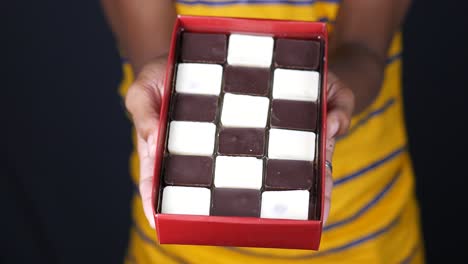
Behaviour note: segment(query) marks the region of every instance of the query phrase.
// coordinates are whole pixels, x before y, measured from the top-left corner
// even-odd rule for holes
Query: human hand
[[[136,74],[136,78],[132,85],[130,86],[125,99],[125,104],[136,130],[137,144],[137,149],[139,160],[139,190],[143,205],[145,215],[151,226],[155,228],[152,205],[152,183],[154,171],[156,146],[156,137],[159,127],[159,118],[161,105],[161,101],[164,89],[164,83],[166,67],[166,56],[161,56],[142,67],[140,71]]]
[[[327,78],[327,123],[326,154],[326,161],[331,162],[335,147],[336,137],[346,133],[349,127],[355,103],[355,99],[352,90],[343,83],[339,79],[334,73],[329,72]],[[326,168],[325,190],[324,213],[323,222],[324,226],[328,218],[331,202],[331,195],[333,184],[332,172],[331,167]]]

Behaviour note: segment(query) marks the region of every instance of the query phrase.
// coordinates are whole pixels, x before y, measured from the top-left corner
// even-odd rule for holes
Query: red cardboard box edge
[[[326,131],[326,112],[328,59],[328,34],[326,24],[322,22],[312,22],[256,19],[184,16],[179,15],[175,22],[171,40],[171,48],[169,52],[164,85],[164,92],[162,100],[160,120],[160,128],[157,135],[157,141],[152,192],[153,213],[158,241],[155,243],[167,244],[203,245],[224,246],[277,248],[302,249],[318,250],[321,238],[324,209],[325,171],[325,149],[326,133],[319,133],[319,151],[322,158],[319,162],[319,170],[321,182],[318,190],[320,194],[320,219],[304,221],[237,217],[228,217],[161,214],[157,212],[160,186],[160,173],[164,154],[167,126],[168,110],[174,71],[175,49],[179,32],[182,27],[188,30],[198,32],[217,32],[222,33],[243,32],[247,33],[256,32],[260,34],[273,34],[277,36],[294,37],[298,38],[305,37],[309,38],[314,34],[323,38],[324,44],[323,80],[321,90],[321,131]],[[309,36],[304,36],[307,32]]]

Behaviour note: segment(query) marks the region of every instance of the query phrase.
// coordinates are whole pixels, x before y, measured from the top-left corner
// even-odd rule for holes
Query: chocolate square
[[[172,120],[183,121],[213,122],[214,122],[216,118],[218,100],[217,96],[198,95],[186,94],[176,94],[173,112]]]
[[[197,156],[192,156],[172,155],[167,158],[165,162],[165,168],[164,181],[167,185],[190,186],[197,186],[210,187],[213,179],[213,157]]]
[[[182,34],[181,53],[181,58],[182,62],[202,62],[217,63],[221,64],[226,61],[227,47],[227,36],[223,34],[216,34],[194,33],[186,32]]]
[[[268,94],[270,81],[270,69],[266,68],[260,68],[244,67],[232,66],[228,65],[225,69],[224,82],[224,91],[231,93],[254,95],[265,96]]]
[[[311,40],[283,39],[278,39],[276,42],[275,54],[274,55],[274,60],[276,67],[287,68],[299,69],[318,70],[319,66],[321,53],[320,48],[320,42]]]
[[[233,216],[256,217],[260,217],[260,199],[261,195],[259,190],[246,189],[224,188],[215,188],[213,192],[212,204],[211,211],[210,215],[217,216]]]
[[[307,161],[291,160],[279,160],[271,159],[267,161],[267,166],[265,180],[265,188],[268,190],[295,190],[293,189],[309,190],[313,186],[315,173],[314,167],[312,162]]]
[[[265,136],[265,129],[251,128],[221,128],[219,135],[219,146],[218,153],[224,155],[234,155],[263,156],[264,152]]]
[[[295,129],[302,130],[316,131],[317,123],[317,106],[315,102],[298,101],[286,100],[273,100],[270,119],[271,119],[271,126],[277,128]]]

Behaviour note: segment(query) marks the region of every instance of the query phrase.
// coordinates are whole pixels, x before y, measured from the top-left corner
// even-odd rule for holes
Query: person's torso
[[[336,251],[363,239],[393,226],[400,216],[401,212],[411,198],[413,180],[411,164],[406,148],[407,142],[402,111],[403,105],[400,80],[401,62],[401,35],[396,33],[388,54],[385,79],[379,96],[365,111],[354,117],[348,134],[338,140],[333,161],[334,171],[334,187],[332,197],[332,206],[328,222],[323,231],[321,250],[316,257],[325,255]],[[279,19],[328,22],[330,33],[333,34],[333,27],[339,4],[338,0],[317,1],[313,0],[176,0],[177,14],[212,16]],[[186,259],[197,259],[198,264],[209,259],[212,264],[214,255],[222,255],[225,259],[224,263],[239,263],[243,260],[248,261],[250,257],[256,257],[258,263],[271,263],[275,261],[282,263],[292,261],[308,260],[315,257],[316,252],[307,252],[296,250],[182,246],[166,246],[165,250]],[[333,260],[333,253],[328,256]]]

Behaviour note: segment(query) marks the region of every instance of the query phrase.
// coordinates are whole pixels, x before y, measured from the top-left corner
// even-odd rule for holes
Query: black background
[[[7,29],[2,31],[2,99],[0,190],[0,228],[0,263],[121,263],[128,237],[130,223],[130,200],[132,188],[128,174],[128,157],[131,150],[131,129],[116,89],[122,74],[116,48],[97,1],[11,1],[2,3],[1,14]],[[417,189],[421,202],[428,263],[441,263],[464,256],[467,239],[465,233],[467,202],[465,162],[467,143],[464,127],[468,119],[467,102],[468,20],[460,1],[415,1],[404,27],[404,82],[407,124],[417,179]]]

